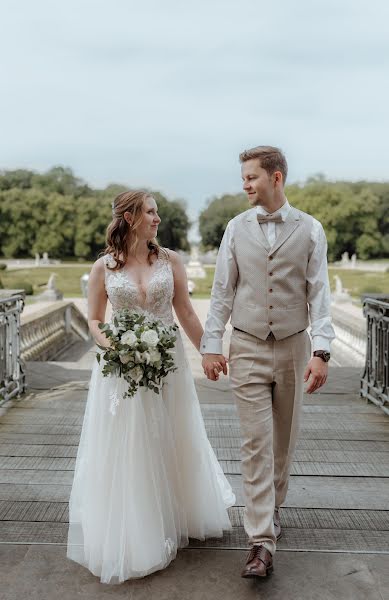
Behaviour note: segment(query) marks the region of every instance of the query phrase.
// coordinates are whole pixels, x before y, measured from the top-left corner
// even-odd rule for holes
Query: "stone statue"
[[[35,253],[35,266],[39,266],[40,264],[40,257],[39,253]]]
[[[357,257],[355,253],[351,256],[351,268],[355,269],[356,267],[356,263]]]
[[[333,302],[351,302],[351,297],[348,293],[343,287],[341,279],[337,274],[334,275],[335,283],[335,292],[332,294],[332,298]]]
[[[88,273],[84,273],[81,277],[80,280],[80,284],[82,293],[84,298],[87,298],[88,292],[88,285],[89,275]]]
[[[341,263],[341,265],[344,267],[348,267],[349,265],[350,260],[349,258],[349,254],[347,251],[342,254]]]
[[[202,279],[206,277],[206,273],[199,259],[199,254],[197,246],[191,246],[191,258],[189,262],[186,266],[186,271],[188,279]]]
[[[47,289],[50,290],[56,290],[55,281],[57,274],[55,273],[51,273],[47,285]]]
[[[342,294],[343,290],[342,282],[339,276],[336,274],[335,276],[334,274],[335,284],[335,293],[338,294]]]
[[[190,256],[192,261],[194,261],[198,262],[199,260],[199,255],[198,248],[196,245],[192,245],[194,246],[191,246],[191,251]]]
[[[63,299],[63,293],[56,288],[55,281],[57,274],[55,273],[51,273],[46,287],[45,291],[34,297],[35,301],[43,301],[52,302]]]

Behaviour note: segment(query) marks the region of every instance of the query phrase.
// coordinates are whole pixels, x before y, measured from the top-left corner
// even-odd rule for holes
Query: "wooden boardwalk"
[[[373,405],[367,404],[358,397],[359,378],[357,369],[334,368],[330,372],[329,381],[322,393],[306,397],[302,429],[295,458],[287,500],[282,511],[283,536],[278,545],[278,550],[289,550],[364,553],[389,553],[389,418]],[[0,544],[66,544],[67,535],[68,503],[87,390],[86,381],[73,381],[53,389],[37,391],[16,402],[0,418]],[[227,380],[216,384],[198,379],[197,386],[209,437],[224,470],[232,484],[237,497],[236,506],[229,509],[234,529],[221,540],[210,539],[203,543],[193,540],[190,547],[247,548],[247,543],[242,524],[243,503],[239,456],[239,425]]]

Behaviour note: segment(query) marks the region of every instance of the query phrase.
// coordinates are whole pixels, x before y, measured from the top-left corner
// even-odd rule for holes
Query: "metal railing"
[[[366,317],[367,323],[367,341],[366,360],[364,373],[361,379],[361,388],[360,392],[361,396],[380,406],[385,413],[389,415],[389,302],[371,298],[365,298],[363,304],[363,312]]]
[[[25,389],[25,375],[21,358],[20,335],[20,316],[24,306],[24,297],[21,293],[10,297],[0,298],[0,405],[9,400],[13,397],[21,394]]]

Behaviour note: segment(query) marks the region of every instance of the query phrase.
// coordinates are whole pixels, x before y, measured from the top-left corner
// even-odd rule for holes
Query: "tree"
[[[158,229],[158,242],[163,246],[175,250],[189,250],[189,244],[187,236],[190,226],[190,222],[185,209],[185,205],[179,201],[170,201],[159,192],[153,192],[153,196],[157,202],[159,215],[162,219]]]
[[[25,190],[17,188],[13,188],[0,193],[0,228],[1,250],[5,257],[13,257],[17,258],[27,256],[33,256],[33,247],[35,240],[37,231],[45,224],[46,216],[47,198],[43,192],[32,188]]]
[[[210,200],[206,209],[200,214],[199,221],[199,228],[202,239],[202,244],[206,249],[213,248],[217,248],[220,244],[222,238],[226,227],[229,221],[238,214],[250,208],[245,194],[231,195],[226,194],[220,197],[216,197]]]
[[[304,184],[286,186],[286,196],[291,204],[318,219],[322,224],[327,235],[329,261],[336,261],[346,251],[351,255],[355,253],[362,259],[385,257],[389,257],[389,183],[353,182],[327,182],[323,175],[319,174],[308,179]],[[202,242],[205,247],[218,247],[228,220],[243,210],[248,205],[242,193],[234,196],[223,196],[212,200],[200,216],[200,232],[202,236]]]
[[[112,218],[111,205],[115,196],[129,188],[115,183],[108,185],[105,189],[93,190],[73,174],[72,169],[57,166],[44,173],[37,173],[28,170],[0,171],[0,254],[9,257],[32,257],[36,253],[48,252],[51,257],[62,259],[75,256],[87,259],[95,259],[100,251],[104,248],[106,229]],[[170,201],[158,192],[153,192],[158,203],[162,221],[159,232],[159,240],[162,245],[175,249],[188,249],[187,233],[190,225],[184,203],[177,201]]]
[[[32,179],[34,174],[32,171],[21,169],[17,169],[19,170],[0,171],[0,191],[8,190],[14,188],[27,189],[32,187]]]
[[[94,197],[83,198],[77,207],[74,237],[74,256],[96,260],[100,251],[104,249],[105,245],[105,236],[107,227],[112,219],[112,214],[111,201],[101,196],[96,198]]]

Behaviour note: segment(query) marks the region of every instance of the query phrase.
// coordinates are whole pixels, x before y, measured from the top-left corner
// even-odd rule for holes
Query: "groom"
[[[222,353],[222,340],[228,318],[233,326],[229,358],[231,386],[239,414],[242,438],[241,457],[245,501],[244,524],[251,548],[241,577],[264,577],[272,572],[276,542],[281,536],[279,509],[286,497],[289,476],[300,420],[304,382],[308,382],[306,392],[311,394],[324,384],[327,377],[330,343],[334,336],[330,315],[330,296],[326,255],[327,245],[324,230],[319,221],[289,204],[284,192],[287,169],[286,159],[280,149],[270,146],[258,146],[242,153],[240,157],[243,186],[252,208],[232,219],[227,225],[218,253],[210,307],[201,344],[204,372],[210,380],[217,380],[221,369],[227,375],[227,362]],[[313,353],[311,357],[311,342],[306,329],[310,322]]]

